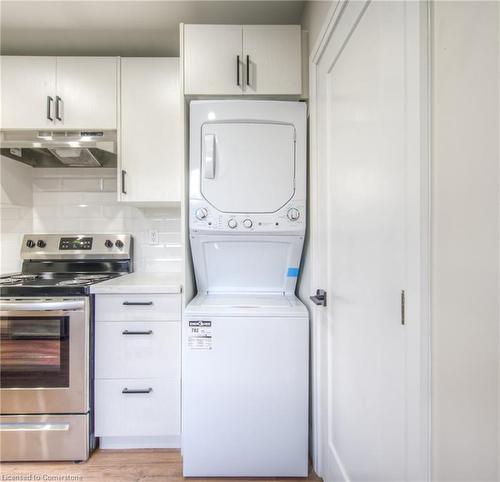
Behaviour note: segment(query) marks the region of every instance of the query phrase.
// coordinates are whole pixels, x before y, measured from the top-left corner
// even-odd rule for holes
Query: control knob
[[[208,213],[208,210],[205,208],[197,208],[195,212],[195,216],[198,220],[202,220],[207,217]]]
[[[37,247],[42,248],[44,248],[46,246],[46,242],[42,240],[38,240],[37,243]]]
[[[123,248],[124,244],[121,240],[118,240],[115,242],[115,246],[120,249]]]
[[[294,221],[298,220],[300,216],[300,213],[298,209],[296,208],[290,208],[287,213],[287,216],[289,220]]]
[[[106,240],[104,244],[106,248],[107,247],[108,248],[112,248],[113,246],[113,242],[110,240]]]
[[[26,245],[29,248],[33,248],[35,246],[35,242],[32,240],[27,240]]]
[[[234,218],[230,218],[232,219],[229,219],[228,224],[229,228],[233,229],[236,228],[238,223],[237,222]]]
[[[251,228],[253,224],[252,220],[247,218],[243,222],[244,227],[247,228]]]

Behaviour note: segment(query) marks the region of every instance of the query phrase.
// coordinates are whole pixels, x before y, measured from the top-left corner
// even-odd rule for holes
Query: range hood
[[[34,167],[117,167],[117,131],[27,131],[0,131],[0,154]]]

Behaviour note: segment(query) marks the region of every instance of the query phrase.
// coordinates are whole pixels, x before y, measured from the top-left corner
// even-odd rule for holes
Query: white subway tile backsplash
[[[117,201],[116,186],[116,169],[36,169],[33,181],[33,210],[32,219],[34,232],[68,233],[72,232],[89,233],[117,233],[124,232],[133,234],[135,247],[134,260],[135,270],[157,272],[170,271],[181,272],[182,262],[180,208],[139,208],[122,204]],[[159,231],[158,245],[149,245],[149,232],[152,228]]]

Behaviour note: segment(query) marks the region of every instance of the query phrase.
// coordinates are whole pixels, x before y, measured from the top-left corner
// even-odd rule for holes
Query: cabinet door
[[[121,63],[121,187],[120,200],[135,203],[160,203],[181,202],[181,155],[182,143],[180,109],[181,95],[179,81],[179,58],[122,58]]]
[[[54,126],[54,122],[50,119],[54,114],[54,107],[56,72],[56,57],[7,56],[1,56],[1,129],[46,129]]]
[[[184,25],[184,94],[189,95],[241,95],[243,82],[242,61],[242,26],[238,25]]]
[[[243,30],[243,61],[245,65],[245,70],[244,94],[250,95],[254,94],[265,95],[301,95],[302,68],[301,55],[301,33],[299,25],[268,25],[248,26],[244,25]]]
[[[114,57],[57,57],[57,89],[59,116],[60,120],[56,119],[56,127],[67,129],[117,129],[117,81],[118,59]]]

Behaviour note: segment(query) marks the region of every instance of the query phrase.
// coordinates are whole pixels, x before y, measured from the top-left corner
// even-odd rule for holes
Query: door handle
[[[250,58],[248,54],[246,57],[246,85],[249,86],[250,86]]]
[[[153,390],[151,387],[150,388],[144,389],[131,389],[125,388],[122,390],[122,394],[147,394],[152,392]]]
[[[61,106],[62,98],[58,96],[56,96],[56,111],[55,115],[57,120],[61,121],[63,120],[61,116]]]
[[[149,335],[153,334],[153,330],[143,331],[133,331],[125,330],[121,332],[124,335]]]
[[[54,120],[54,119],[51,114],[52,113],[52,109],[53,97],[49,96],[47,96],[47,116],[46,114],[47,119],[53,122]]]
[[[127,194],[126,187],[125,188],[125,183],[126,171],[122,169],[121,174],[121,190],[122,194]]]
[[[310,300],[315,304],[321,306],[326,306],[327,304],[327,295],[326,291],[321,289],[317,289],[316,294],[312,296],[310,296]]]
[[[214,179],[215,175],[215,134],[208,134],[204,136],[204,177],[207,179]]]

